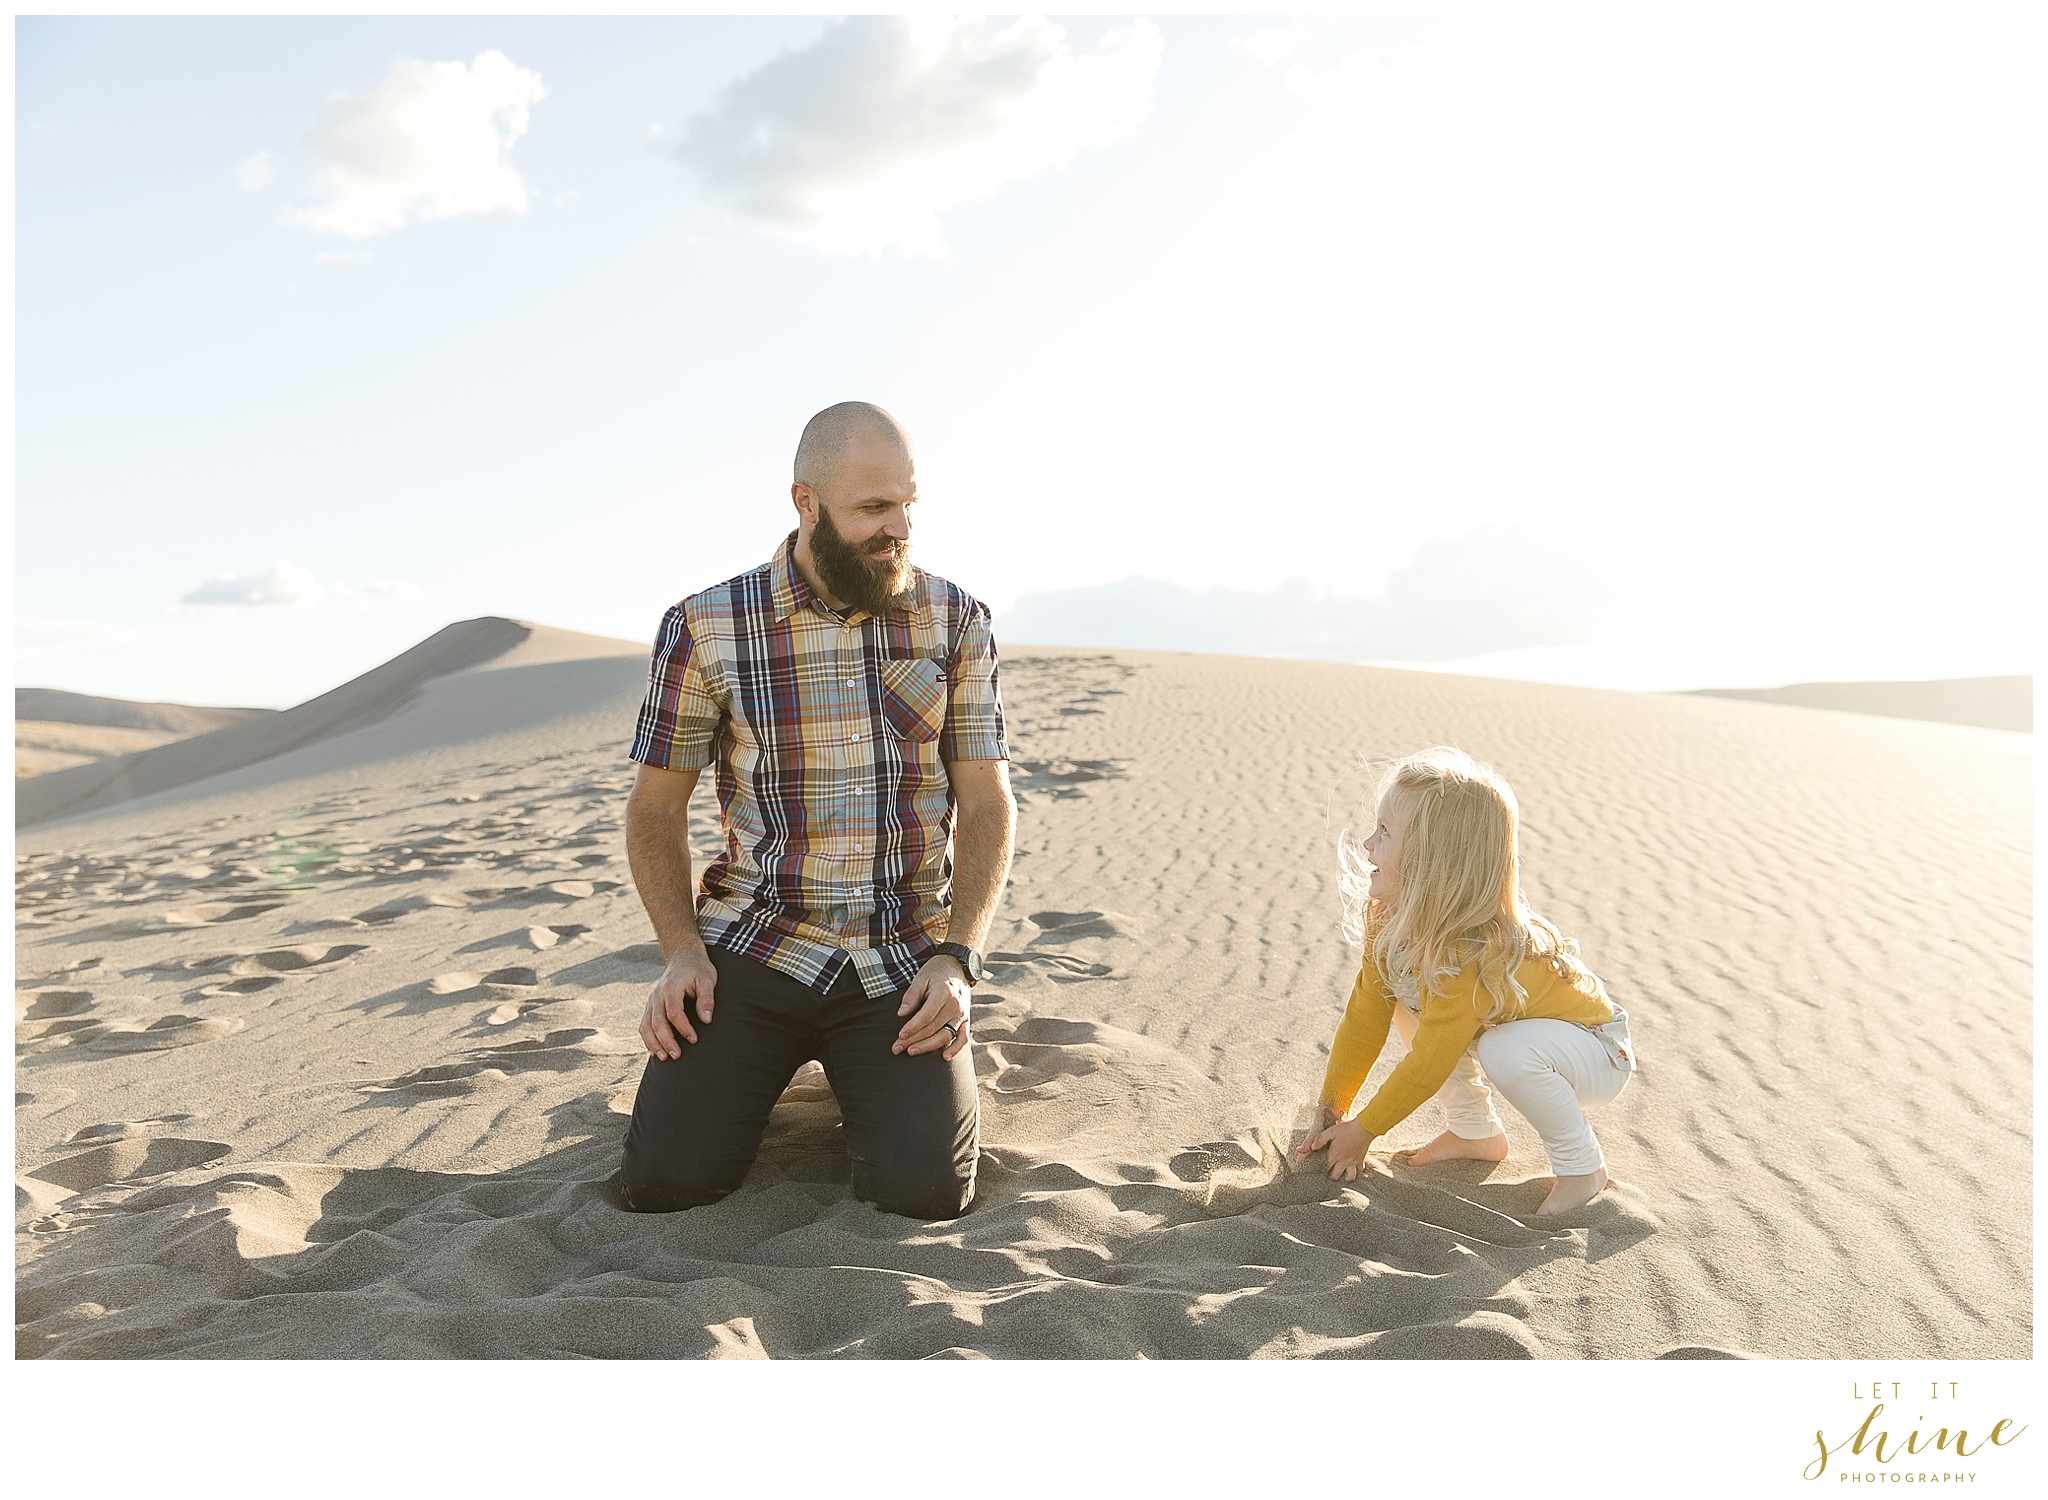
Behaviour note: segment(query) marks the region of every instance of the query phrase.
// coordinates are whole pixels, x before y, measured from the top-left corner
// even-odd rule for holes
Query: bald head
[[[826,493],[840,464],[850,447],[875,448],[906,461],[912,456],[908,434],[889,412],[871,403],[848,400],[817,413],[805,426],[795,457],[793,480],[820,493]]]

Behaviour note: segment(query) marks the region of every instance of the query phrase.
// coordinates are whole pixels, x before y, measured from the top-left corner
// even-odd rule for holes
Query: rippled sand
[[[17,1352],[35,1356],[1643,1357],[1731,1352],[1780,1357],[2022,1358],[2031,1355],[2030,735],[1693,697],[1629,695],[1338,665],[1012,647],[1003,667],[1021,802],[1019,857],[975,1021],[984,1156],[974,1212],[950,1224],[895,1218],[852,1199],[833,1099],[815,1069],[793,1080],[746,1186],[718,1205],[666,1217],[623,1213],[612,1178],[642,1053],[633,1027],[659,962],[623,860],[621,820],[645,649],[541,630],[479,665],[426,681],[408,707],[254,763],[18,838]],[[1618,1186],[1562,1222],[1527,1219],[1547,1185],[1537,1141],[1510,1113],[1510,1160],[1416,1169],[1386,1155],[1353,1187],[1288,1166],[1356,960],[1339,937],[1331,842],[1359,788],[1355,758],[1451,741],[1500,766],[1522,795],[1531,898],[1570,932],[1634,1018],[1644,1071],[1597,1120]],[[1394,1151],[1440,1129],[1431,1105],[1396,1132]],[[716,843],[709,804],[698,804],[697,842]]]

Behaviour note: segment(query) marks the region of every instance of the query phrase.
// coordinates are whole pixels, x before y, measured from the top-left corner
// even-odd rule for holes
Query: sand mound
[[[17,778],[41,774],[138,752],[274,712],[262,709],[208,708],[158,703],[138,703],[45,689],[18,688],[15,738]]]
[[[971,1031],[984,1114],[978,1200],[960,1221],[924,1224],[854,1200],[835,1102],[815,1067],[791,1082],[746,1184],[721,1204],[667,1217],[622,1212],[613,1175],[643,1056],[634,1027],[659,962],[621,855],[624,751],[645,673],[640,648],[540,641],[535,656],[425,680],[404,713],[18,838],[17,1351],[26,1357],[427,1355],[1462,1358],[2016,1358],[2031,1353],[2029,741],[1993,730],[1315,664],[1013,649],[1004,662],[1021,806],[1019,855]],[[1618,1186],[1577,1215],[1533,1221],[1548,1176],[1534,1136],[1509,1113],[1510,1160],[1417,1167],[1386,1154],[1353,1186],[1290,1165],[1356,959],[1339,938],[1330,843],[1358,786],[1354,757],[1451,740],[1500,765],[1522,795],[1530,890],[1634,1014],[1644,1071],[1597,1121]],[[1902,889],[1896,829],[1902,787],[1927,829]],[[700,858],[717,843],[708,785],[691,811]],[[1418,1145],[1442,1127],[1429,1105],[1386,1145]]]
[[[152,794],[190,786],[383,721],[412,704],[427,683],[477,667],[503,669],[644,652],[645,647],[493,617],[454,623],[395,659],[329,692],[283,712],[233,723],[171,744],[40,776],[17,788],[17,828],[104,809]]]
[[[1896,682],[1805,683],[1776,688],[1695,690],[1700,695],[1784,705],[1967,725],[2032,733],[2032,677],[2015,676]]]
[[[599,1127],[586,1141],[505,1173],[473,1174],[262,1161],[223,1170],[208,1164],[229,1148],[195,1141],[120,1142],[68,1158],[37,1176],[76,1191],[35,1201],[27,1228],[40,1253],[32,1286],[18,1298],[18,1354],[345,1357],[722,1354],[925,1356],[971,1354],[1441,1358],[1540,1358],[1517,1277],[1587,1252],[1586,1230],[1533,1229],[1499,1210],[1439,1189],[1372,1180],[1339,1190],[1318,1174],[1288,1175],[1284,1140],[1259,1131],[1177,1152],[1168,1163],[1129,1161],[1131,1141],[1170,1141],[1196,1119],[1228,1112],[1218,1088],[1156,1042],[1093,1023],[1029,1017],[976,1049],[984,1078],[1015,1073],[1014,1049],[1032,1049],[1034,1070],[988,1100],[980,1193],[972,1214],[952,1224],[916,1225],[853,1199],[835,1106],[815,1069],[798,1076],[746,1186],[721,1204],[682,1215],[640,1216],[622,1210],[615,1185],[620,1104],[597,1090],[571,1103]],[[454,1101],[511,1082],[503,1068],[425,1068],[370,1090]],[[1640,1223],[1618,1199],[1585,1216],[1613,1233]],[[578,1031],[528,1044],[528,1057],[588,1040]]]
[[[208,732],[233,724],[271,716],[276,710],[233,707],[207,707],[168,703],[138,702],[73,693],[54,689],[21,687],[16,689],[16,721],[37,721],[75,726],[123,729],[184,737]]]

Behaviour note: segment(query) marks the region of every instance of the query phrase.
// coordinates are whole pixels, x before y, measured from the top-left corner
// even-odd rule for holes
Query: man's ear
[[[815,492],[806,484],[800,481],[792,484],[791,489],[792,501],[802,521],[814,521],[818,502]]]

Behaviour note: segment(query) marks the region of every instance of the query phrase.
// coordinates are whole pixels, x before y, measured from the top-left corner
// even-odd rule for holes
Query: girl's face
[[[1368,887],[1369,897],[1376,902],[1390,903],[1398,896],[1400,859],[1402,839],[1412,811],[1409,800],[1391,788],[1381,799],[1377,811],[1377,826],[1372,836],[1364,842],[1364,851],[1373,868]]]

